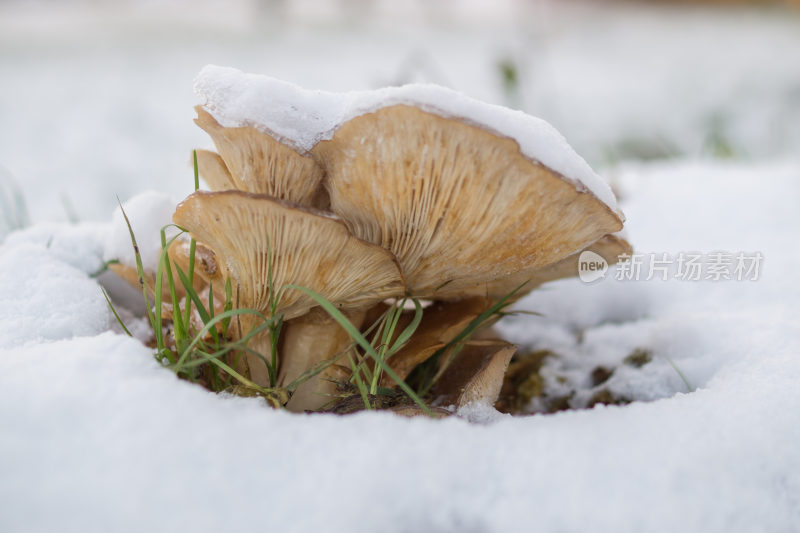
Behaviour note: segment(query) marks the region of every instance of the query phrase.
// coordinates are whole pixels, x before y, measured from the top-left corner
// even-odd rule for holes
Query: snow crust
[[[791,531],[800,520],[800,324],[795,316],[800,287],[794,266],[800,263],[794,200],[800,192],[800,164],[765,165],[685,163],[626,167],[618,183],[629,218],[629,233],[639,252],[718,248],[760,250],[765,256],[763,277],[756,282],[617,282],[610,278],[588,286],[574,280],[553,283],[530,295],[519,306],[545,315],[512,317],[501,323],[501,333],[526,348],[551,350],[561,356],[544,367],[546,386],[572,390],[576,407],[595,392],[588,373],[602,363],[615,371],[605,386],[638,402],[623,406],[514,418],[474,404],[447,420],[404,419],[384,412],[349,416],[295,415],[270,409],[259,400],[214,395],[178,379],[153,359],[151,350],[134,339],[110,332],[98,283],[86,274],[99,260],[105,237],[99,226],[38,227],[10,235],[0,251],[0,531],[108,531],[245,530],[265,525],[281,531],[502,531],[521,530],[626,532],[659,531],[716,532]],[[620,363],[635,347],[650,350],[654,359],[638,369]],[[684,373],[696,391],[689,393],[667,357]]]
[[[3,244],[10,246],[15,246],[25,243],[29,243],[44,247],[53,258],[79,270],[87,274],[93,274],[99,272],[103,267],[103,242],[107,239],[108,229],[108,223],[82,223],[70,225],[60,223],[44,222],[15,232],[9,235]]]
[[[203,100],[203,106],[221,125],[229,127],[252,126],[274,135],[280,140],[303,151],[308,151],[320,141],[330,139],[338,127],[352,118],[397,104],[411,105],[444,117],[461,119],[515,140],[524,155],[545,165],[576,185],[579,190],[590,192],[612,209],[618,212],[616,200],[610,188],[569,145],[562,135],[544,120],[504,107],[481,102],[451,89],[431,84],[412,84],[375,90],[338,93],[306,90],[294,84],[265,76],[244,73],[232,68],[209,65],[202,69],[195,81],[195,91]]]
[[[110,312],[99,285],[88,277],[102,266],[100,242],[101,232],[96,225],[71,226],[41,225],[10,235],[0,248],[0,349],[34,343],[64,339],[82,335],[95,335],[109,329]]]

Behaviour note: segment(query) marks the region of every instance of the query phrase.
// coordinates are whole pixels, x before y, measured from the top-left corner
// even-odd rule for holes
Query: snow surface
[[[520,305],[545,315],[513,317],[500,329],[523,346],[550,349],[562,357],[545,368],[575,390],[577,404],[592,391],[585,376],[596,364],[618,367],[608,384],[636,400],[631,405],[513,418],[479,406],[448,420],[405,419],[386,413],[363,413],[355,416],[295,415],[270,409],[259,400],[219,396],[177,379],[153,359],[151,350],[137,341],[100,328],[99,285],[74,266],[77,254],[59,253],[61,238],[91,255],[82,268],[95,266],[104,242],[95,228],[34,229],[11,235],[0,249],[0,309],[22,305],[37,328],[6,328],[11,314],[2,315],[4,343],[0,351],[0,531],[237,531],[268,527],[280,531],[654,531],[740,532],[793,530],[800,521],[800,323],[795,315],[800,288],[794,267],[800,261],[794,201],[800,191],[800,164],[685,163],[627,166],[616,179],[632,240],[641,252],[719,249],[761,250],[765,257],[763,277],[755,282],[603,281],[587,286],[576,280],[557,282],[530,295]],[[653,351],[653,361],[638,369],[620,367],[619,362],[635,347]],[[665,358],[671,358],[697,390],[690,394]],[[74,301],[65,315],[53,313],[55,299]],[[54,234],[50,248],[40,243],[46,233]],[[57,331],[42,340],[39,332]]]
[[[330,139],[340,126],[353,118],[398,104],[410,105],[447,118],[456,118],[516,140],[523,155],[554,170],[581,190],[587,190],[612,209],[617,210],[616,200],[608,185],[569,145],[562,135],[544,120],[505,107],[484,103],[448,88],[430,84],[410,84],[399,87],[388,87],[374,90],[339,93],[306,90],[294,84],[266,76],[244,73],[233,68],[208,65],[202,69],[195,81],[195,91],[203,100],[203,106],[222,125],[228,127],[252,126],[276,136],[279,140],[307,152],[319,142]]]
[[[192,191],[191,149],[213,147],[206,133],[191,124],[197,99],[191,89],[191,80],[206,63],[229,65],[333,92],[418,82],[441,84],[483,101],[520,109],[551,123],[600,174],[608,177],[607,165],[626,159],[705,155],[727,145],[738,158],[791,157],[800,145],[800,71],[791,59],[800,57],[800,10],[669,5],[663,2],[613,2],[546,0],[455,0],[447,2],[378,0],[365,10],[360,0],[273,1],[227,0],[222,10],[216,0],[109,1],[63,0],[56,2],[6,0],[0,3],[0,163],[16,177],[34,221],[68,221],[67,202],[82,220],[105,220],[117,204],[146,189],[159,189],[180,200]],[[516,69],[518,84],[509,91],[498,67],[504,61]]]
[[[46,224],[27,229],[10,235],[0,248],[0,340],[0,349],[27,344],[71,338],[75,336],[95,335],[108,330],[110,313],[106,302],[97,283],[89,278],[90,274],[99,272],[101,268],[99,240],[103,228],[93,225],[70,226]]]

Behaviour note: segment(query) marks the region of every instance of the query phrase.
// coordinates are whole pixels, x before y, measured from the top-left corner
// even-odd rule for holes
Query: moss
[[[497,402],[494,406],[501,412],[514,414],[522,412],[533,398],[544,397],[544,380],[539,373],[545,358],[553,356],[552,352],[545,350],[541,350],[532,352],[517,354],[510,364],[505,376],[503,385]]]
[[[592,371],[591,375],[592,385],[596,387],[606,382],[614,373],[614,369],[609,369],[603,366],[598,366]]]
[[[640,368],[652,361],[652,353],[648,350],[640,348],[637,348],[622,361],[628,365],[636,368]]]
[[[630,399],[622,396],[615,396],[609,389],[605,388],[594,393],[587,403],[587,408],[591,408],[598,404],[609,405],[626,405],[632,402]]]

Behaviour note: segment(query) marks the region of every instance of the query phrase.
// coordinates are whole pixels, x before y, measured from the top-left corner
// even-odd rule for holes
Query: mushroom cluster
[[[294,127],[302,129],[322,104],[331,94],[298,91],[291,105],[247,82],[249,78],[235,71],[206,67],[198,84],[207,103],[197,107],[197,125],[210,135],[217,152],[197,150],[198,172],[211,191],[196,191],[178,205],[172,220],[196,239],[200,288],[221,290],[230,278],[239,307],[254,309],[268,316],[281,314],[285,321],[279,347],[278,386],[289,384],[309,368],[344,351],[353,340],[307,293],[286,286],[302,286],[317,292],[342,311],[356,327],[366,327],[388,299],[410,297],[431,301],[415,334],[386,363],[403,379],[434,353],[442,349],[487,308],[514,291],[515,299],[545,282],[577,274],[579,253],[590,249],[612,263],[631,248],[615,234],[624,223],[609,191],[590,188],[580,176],[568,176],[542,161],[521,149],[521,141],[469,116],[459,116],[413,97],[391,98],[346,97],[354,111],[335,110],[334,126],[310,141],[298,141],[262,119],[232,121],[225,111],[226,102],[245,93],[260,106],[283,106],[284,116],[299,115]],[[475,400],[495,402],[515,347],[500,340],[468,340],[441,371],[433,393],[440,404],[460,406]],[[349,379],[349,365],[334,364],[298,388],[286,406],[297,411],[317,409],[330,401],[338,380]],[[249,353],[242,369],[257,384],[268,386],[267,368],[262,358]],[[173,261],[185,264],[188,246],[178,240],[168,251]],[[249,345],[255,352],[269,353],[269,335],[254,336]],[[251,314],[242,316],[233,335],[244,335],[256,325]],[[443,103],[457,93],[431,87]],[[383,386],[396,385],[384,376]],[[218,78],[211,91],[208,79]]]

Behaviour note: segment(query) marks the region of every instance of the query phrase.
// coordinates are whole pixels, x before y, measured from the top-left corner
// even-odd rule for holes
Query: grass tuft
[[[229,277],[225,282],[223,309],[219,314],[213,285],[208,285],[208,298],[202,298],[194,286],[196,241],[192,238],[190,244],[188,272],[170,259],[168,251],[172,243],[187,231],[170,223],[161,229],[161,252],[151,290],[145,282],[149,275],[145,270],[130,221],[120,202],[120,208],[128,228],[135,257],[137,274],[155,339],[155,358],[183,379],[199,383],[213,391],[261,397],[275,407],[285,406],[298,386],[322,372],[345,356],[352,372],[349,382],[341,385],[360,397],[366,409],[386,407],[396,400],[400,392],[379,386],[384,374],[427,415],[433,414],[423,399],[463,344],[476,332],[505,315],[505,310],[522,285],[492,306],[474,320],[444,348],[421,366],[425,368],[416,390],[394,372],[388,362],[414,335],[423,318],[423,308],[418,299],[409,297],[396,301],[363,333],[333,304],[315,291],[298,285],[274,286],[272,255],[268,249],[268,315],[254,309],[241,308]],[[285,317],[277,311],[283,290],[297,290],[309,296],[345,330],[352,340],[352,345],[335,356],[308,369],[292,382],[281,387],[277,386],[278,348]],[[269,387],[259,386],[241,371],[243,356],[255,356],[264,362],[268,371]],[[269,339],[269,353],[261,354],[247,345],[253,338],[266,334]],[[409,324],[399,331],[404,308],[409,301],[414,307],[414,314]],[[255,324],[247,333],[242,332],[241,319],[244,315],[254,319]],[[197,155],[193,153],[195,189],[199,186]],[[104,291],[112,311],[125,332],[130,334]],[[179,232],[167,240],[166,229],[175,227]],[[437,360],[446,353],[450,357],[443,366]]]

